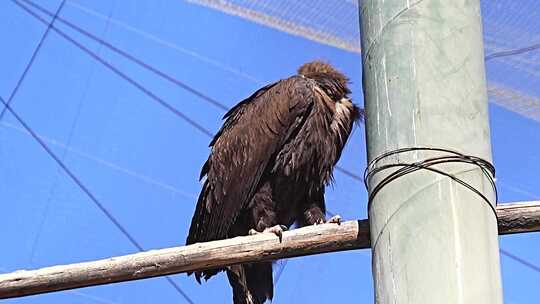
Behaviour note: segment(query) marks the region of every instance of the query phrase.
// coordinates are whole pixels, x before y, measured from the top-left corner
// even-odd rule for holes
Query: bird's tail
[[[267,300],[272,300],[273,294],[272,263],[270,262],[264,262],[260,263],[254,263],[250,264],[234,265],[227,268],[227,275],[231,286],[233,290],[233,298],[234,304],[262,304]]]

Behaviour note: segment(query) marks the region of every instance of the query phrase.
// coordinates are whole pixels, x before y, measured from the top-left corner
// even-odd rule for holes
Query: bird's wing
[[[304,123],[314,105],[315,97],[312,82],[297,75],[261,89],[229,111],[225,116],[226,121],[211,143],[212,151],[201,172],[201,177],[207,176],[196,206],[189,233],[187,244],[225,238],[240,212],[245,207],[256,192],[262,177],[268,169],[283,145],[295,136]]]

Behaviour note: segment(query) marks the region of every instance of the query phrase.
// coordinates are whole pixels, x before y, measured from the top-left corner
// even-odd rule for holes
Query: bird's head
[[[298,70],[298,74],[304,77],[314,80],[320,88],[324,90],[329,97],[335,102],[340,104],[344,99],[350,104],[352,117],[354,121],[359,122],[363,120],[364,110],[353,104],[348,96],[351,92],[348,87],[349,79],[342,73],[329,64],[321,61],[312,61],[301,66]]]
[[[313,61],[302,65],[298,70],[298,74],[314,80],[332,96],[333,98],[338,100],[350,93],[347,85],[349,80],[346,76],[328,63],[321,61]]]

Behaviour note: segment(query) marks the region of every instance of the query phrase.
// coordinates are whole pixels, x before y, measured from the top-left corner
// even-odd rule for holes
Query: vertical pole
[[[483,53],[482,32],[479,0],[364,0],[360,3],[368,162],[390,150],[413,147],[429,147],[444,148],[479,157],[492,162]],[[495,304],[502,303],[497,230],[497,221],[489,205],[477,194],[447,177],[425,170],[420,170],[391,182],[376,195],[369,211],[373,258],[372,262],[375,288],[376,303],[453,303]],[[494,193],[488,181],[479,168],[469,164],[453,163],[435,167],[458,177],[477,189],[494,203]],[[392,156],[384,159],[382,164],[420,161],[428,157],[440,156],[440,153],[416,151]],[[370,190],[390,172],[385,171],[374,175],[369,184]]]

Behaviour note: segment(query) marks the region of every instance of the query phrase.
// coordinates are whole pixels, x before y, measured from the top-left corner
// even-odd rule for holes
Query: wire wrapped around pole
[[[399,169],[391,173],[380,181],[369,193],[368,202],[368,211],[370,210],[373,199],[386,185],[408,174],[421,170],[426,170],[446,176],[464,186],[480,196],[489,206],[496,217],[496,208],[498,197],[495,181],[495,167],[489,161],[475,156],[467,155],[451,150],[442,148],[422,147],[410,147],[393,150],[382,154],[375,158],[369,163],[364,172],[364,183],[369,192],[369,180],[376,174],[389,169],[399,167]],[[488,198],[478,190],[468,183],[457,177],[440,169],[433,168],[433,166],[445,163],[464,163],[478,166],[489,181],[495,194],[495,204],[492,204]],[[449,153],[450,155],[426,158],[423,160],[411,163],[393,163],[377,166],[381,161],[393,155],[406,153],[415,151],[429,151]]]

